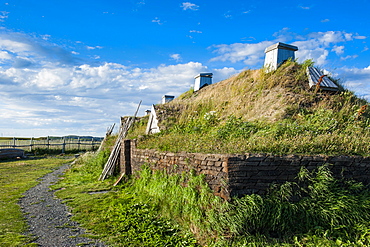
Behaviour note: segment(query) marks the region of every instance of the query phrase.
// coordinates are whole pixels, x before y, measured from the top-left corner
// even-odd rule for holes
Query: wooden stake
[[[104,180],[107,176],[108,175],[112,175],[116,164],[119,158],[121,147],[121,141],[126,137],[129,130],[132,126],[135,120],[142,101],[140,101],[133,118],[128,118],[125,125],[120,127],[120,131],[114,146],[106,164],[105,165],[101,175],[98,180]]]

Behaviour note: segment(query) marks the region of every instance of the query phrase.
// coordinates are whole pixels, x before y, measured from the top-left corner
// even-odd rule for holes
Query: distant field
[[[45,137],[33,138],[11,137],[0,137],[0,148],[18,148],[23,149],[31,152],[38,149],[65,150],[63,151],[72,150],[94,150],[98,148],[103,138],[97,137]]]

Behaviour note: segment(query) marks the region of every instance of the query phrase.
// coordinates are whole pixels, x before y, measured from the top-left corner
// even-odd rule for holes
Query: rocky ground
[[[88,246],[106,246],[106,245],[96,240],[82,236],[80,236],[86,232],[75,222],[71,220],[71,214],[68,210],[67,206],[60,200],[54,196],[54,192],[50,190],[50,186],[55,183],[68,167],[68,163],[48,174],[40,179],[40,183],[36,186],[25,192],[24,197],[20,200],[20,204],[30,226],[29,231],[25,234],[34,236],[35,240],[32,242],[42,246],[53,247]]]

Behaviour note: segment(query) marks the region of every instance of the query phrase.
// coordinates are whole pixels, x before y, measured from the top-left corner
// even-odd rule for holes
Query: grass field
[[[27,229],[27,225],[23,216],[19,205],[17,204],[23,193],[37,184],[37,179],[52,171],[52,169],[58,167],[63,164],[71,161],[71,158],[65,157],[37,157],[33,159],[23,160],[14,160],[0,161],[0,246],[26,246],[32,237],[23,235],[23,234]]]

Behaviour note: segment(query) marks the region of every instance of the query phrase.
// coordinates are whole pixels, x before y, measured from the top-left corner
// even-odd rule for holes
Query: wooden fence
[[[56,150],[61,150],[62,153],[69,150],[69,151],[74,150],[80,151],[95,150],[99,147],[101,142],[103,138],[97,137],[82,137],[76,136],[54,137],[46,136],[48,137],[30,138],[4,137],[0,137],[0,149],[9,148],[17,148],[22,149],[26,151],[32,152],[37,149]]]

